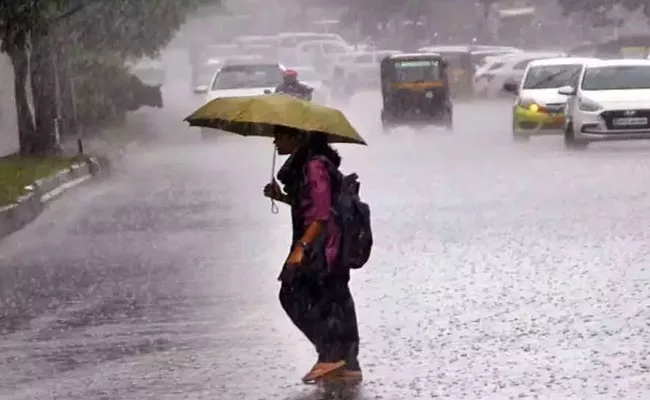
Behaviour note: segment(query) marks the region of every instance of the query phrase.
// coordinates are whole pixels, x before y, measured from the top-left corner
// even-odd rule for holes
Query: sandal
[[[313,367],[302,379],[303,383],[308,384],[313,384],[324,377],[338,371],[346,365],[346,361],[340,361],[336,362],[320,362],[316,363]]]

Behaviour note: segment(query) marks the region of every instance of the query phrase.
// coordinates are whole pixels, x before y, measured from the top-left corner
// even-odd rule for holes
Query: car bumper
[[[650,139],[650,126],[646,126],[632,129],[609,129],[599,113],[581,113],[578,118],[574,118],[573,124],[574,130],[574,136],[576,140],[587,141],[616,141],[639,140],[645,140]]]
[[[527,109],[517,105],[513,111],[513,130],[515,134],[524,135],[547,135],[562,134],[564,129],[565,119],[564,114],[551,114]]]

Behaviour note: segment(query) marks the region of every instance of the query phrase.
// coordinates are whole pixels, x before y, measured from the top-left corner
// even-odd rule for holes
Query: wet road
[[[271,146],[267,140],[228,138],[206,145],[178,122],[158,121],[164,142],[131,155],[115,175],[67,194],[27,228],[0,244],[0,299],[5,316],[0,321],[0,399],[318,399],[323,398],[372,399],[641,399],[650,390],[650,199],[648,176],[650,146],[646,143],[597,145],[582,153],[567,153],[557,137],[516,144],[509,139],[507,103],[480,103],[456,107],[456,132],[401,130],[386,136],[377,131],[377,98],[365,94],[350,104],[351,116],[371,144],[369,148],[341,147],[345,170],[360,172],[364,198],[372,204],[377,244],[370,265],[352,276],[362,335],[361,361],[367,379],[360,388],[344,392],[303,386],[298,379],[315,361],[310,347],[283,314],[277,300],[277,274],[287,246],[290,219],[286,210],[273,216],[260,190],[270,175]]]

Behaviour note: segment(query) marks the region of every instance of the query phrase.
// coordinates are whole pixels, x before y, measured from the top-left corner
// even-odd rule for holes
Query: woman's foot
[[[350,383],[360,383],[363,379],[363,375],[361,369],[355,369],[343,368],[327,376],[327,380],[328,379],[343,381]]]
[[[302,379],[303,382],[307,384],[312,384],[316,382],[324,377],[334,373],[345,367],[346,363],[345,361],[338,361],[336,362],[317,362],[310,371]]]

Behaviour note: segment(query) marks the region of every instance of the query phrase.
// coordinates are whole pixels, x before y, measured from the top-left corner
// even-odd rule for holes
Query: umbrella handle
[[[270,182],[273,182],[275,178],[275,174],[276,154],[276,150],[277,149],[273,148],[272,169]],[[271,199],[271,213],[274,214],[278,214],[279,212],[279,208],[276,203],[274,199]]]

